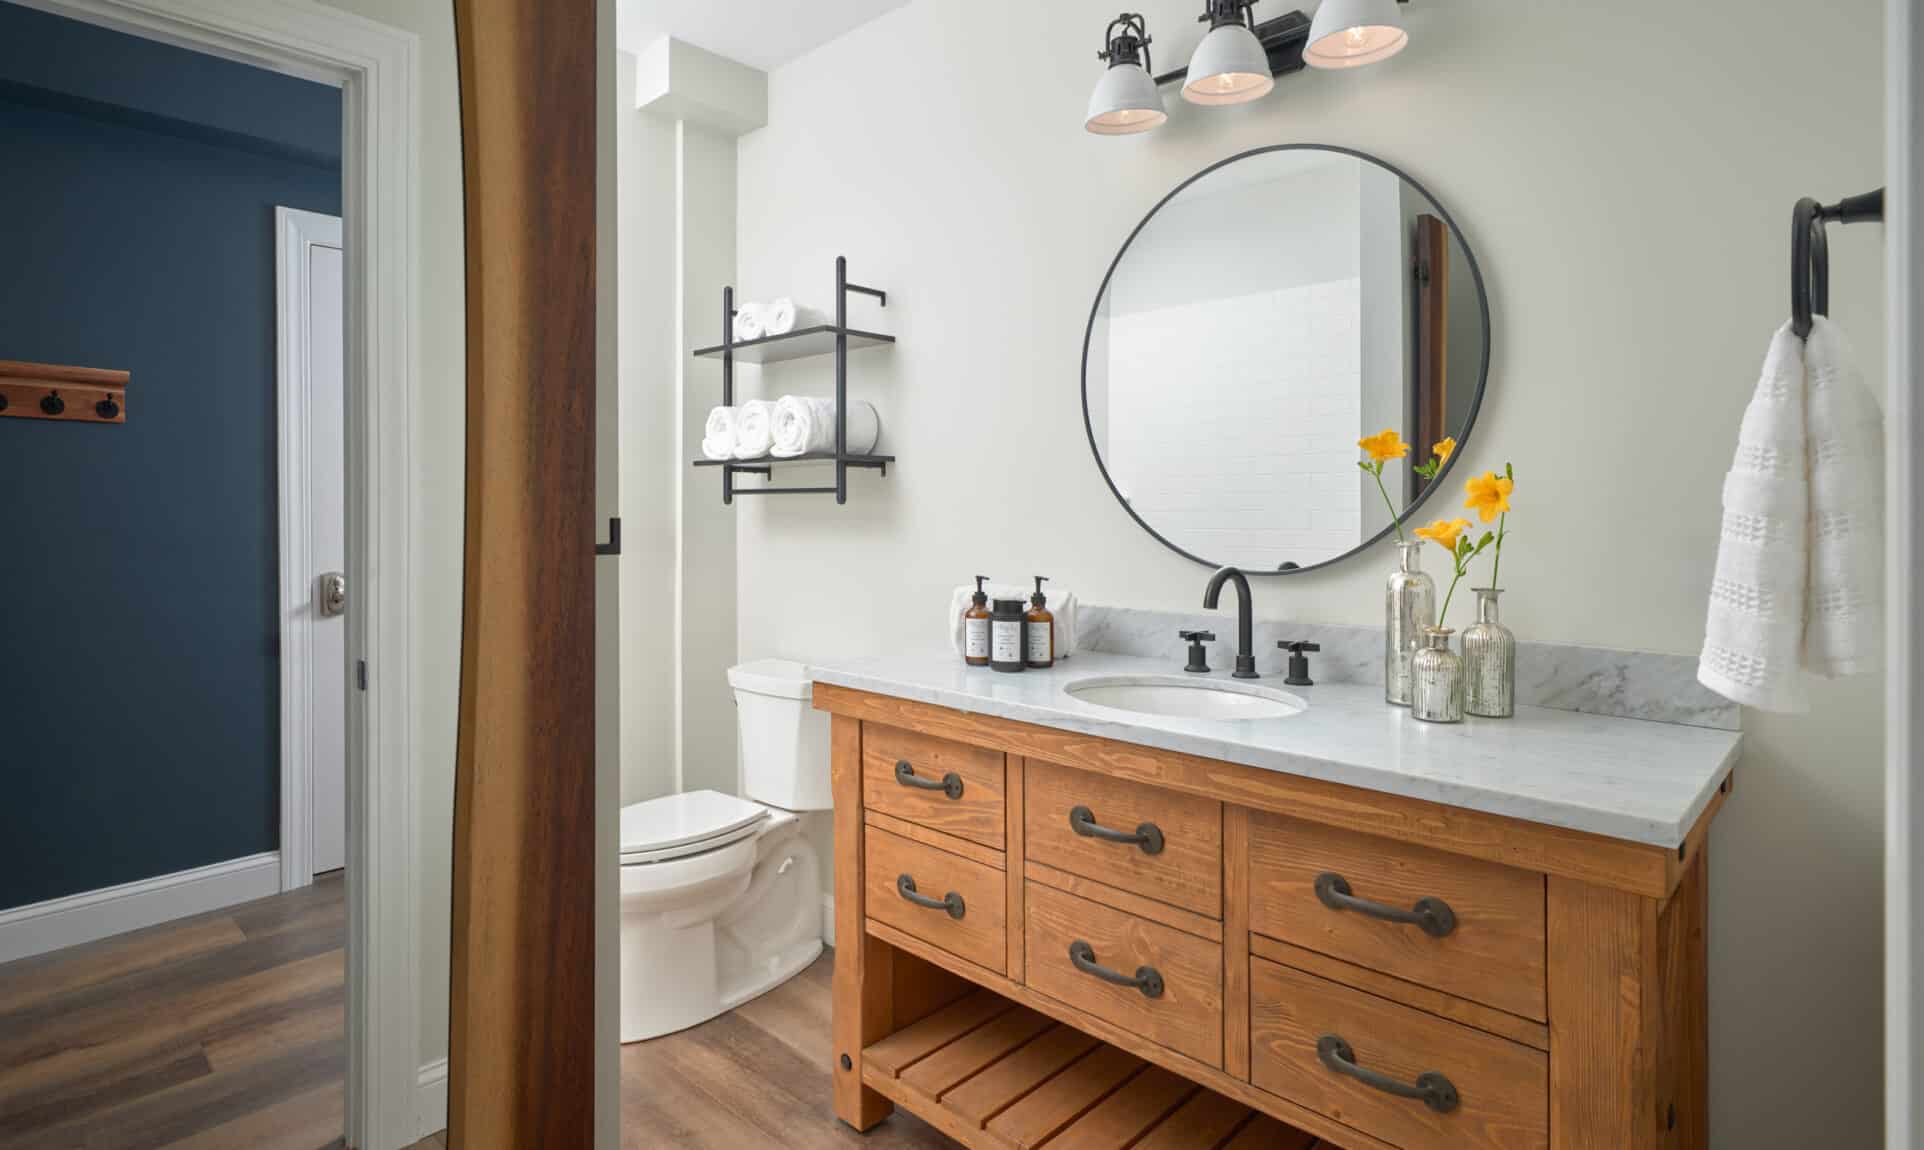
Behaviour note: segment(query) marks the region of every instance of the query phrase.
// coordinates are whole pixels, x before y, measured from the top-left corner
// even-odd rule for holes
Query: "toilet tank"
[[[833,809],[829,757],[830,743],[829,715],[812,709],[812,681],[806,664],[771,658],[730,667],[728,676],[736,701],[739,735],[742,796],[792,811]]]

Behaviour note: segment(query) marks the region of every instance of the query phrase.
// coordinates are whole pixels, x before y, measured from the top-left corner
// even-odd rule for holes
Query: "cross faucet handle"
[[[1212,631],[1202,630],[1180,630],[1179,638],[1189,643],[1188,660],[1184,669],[1188,672],[1207,673],[1210,669],[1206,661],[1206,654],[1203,643],[1216,641],[1216,636]]]

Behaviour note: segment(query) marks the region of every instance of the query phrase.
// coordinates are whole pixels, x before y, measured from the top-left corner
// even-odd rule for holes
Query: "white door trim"
[[[315,724],[309,679],[315,628],[313,576],[316,566],[309,553],[315,463],[308,455],[312,387],[307,365],[311,246],[342,247],[342,222],[337,217],[279,206],[275,207],[277,307],[277,406],[278,418],[280,645],[280,870],[282,891],[311,885],[315,857],[312,828],[312,771]]]
[[[349,692],[347,776],[349,823],[346,923],[347,1144],[362,1150],[396,1150],[411,1143],[419,1066],[415,840],[417,752],[412,696],[419,673],[414,617],[415,530],[421,485],[413,413],[419,409],[418,295],[420,259],[418,218],[419,42],[416,35],[308,0],[25,0],[33,7],[340,87],[343,92],[342,200],[344,221],[348,575],[358,609],[347,616],[349,656],[369,663],[369,690]]]
[[[1924,613],[1918,609],[1917,563],[1924,560],[1924,535],[1914,518],[1924,511],[1924,471],[1913,449],[1924,430],[1924,406],[1918,391],[1924,379],[1924,331],[1916,311],[1924,302],[1924,154],[1916,142],[1920,99],[1924,99],[1924,27],[1911,0],[1887,0],[1886,71],[1887,187],[1886,194],[1887,296],[1887,602],[1889,606],[1886,701],[1885,1131],[1889,1150],[1924,1150],[1924,1101],[1918,1079],[1924,1072],[1924,834],[1919,834],[1923,810],[1924,717],[1915,701],[1924,684]]]

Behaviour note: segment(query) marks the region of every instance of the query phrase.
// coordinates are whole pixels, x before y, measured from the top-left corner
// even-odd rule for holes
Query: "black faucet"
[[[1206,588],[1203,604],[1205,609],[1216,609],[1224,582],[1233,582],[1238,592],[1237,652],[1232,677],[1243,679],[1260,678],[1254,667],[1253,645],[1252,596],[1248,580],[1242,571],[1232,566],[1225,566],[1213,574]]]

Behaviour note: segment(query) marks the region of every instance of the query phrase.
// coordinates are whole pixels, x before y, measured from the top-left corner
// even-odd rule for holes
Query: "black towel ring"
[[[1832,219],[1845,224],[1883,218],[1884,189],[1880,188],[1871,192],[1848,197],[1828,207],[1809,197],[1798,200],[1793,211],[1792,238],[1792,331],[1800,338],[1807,338],[1812,328],[1814,315],[1827,315],[1829,282],[1826,222]]]

